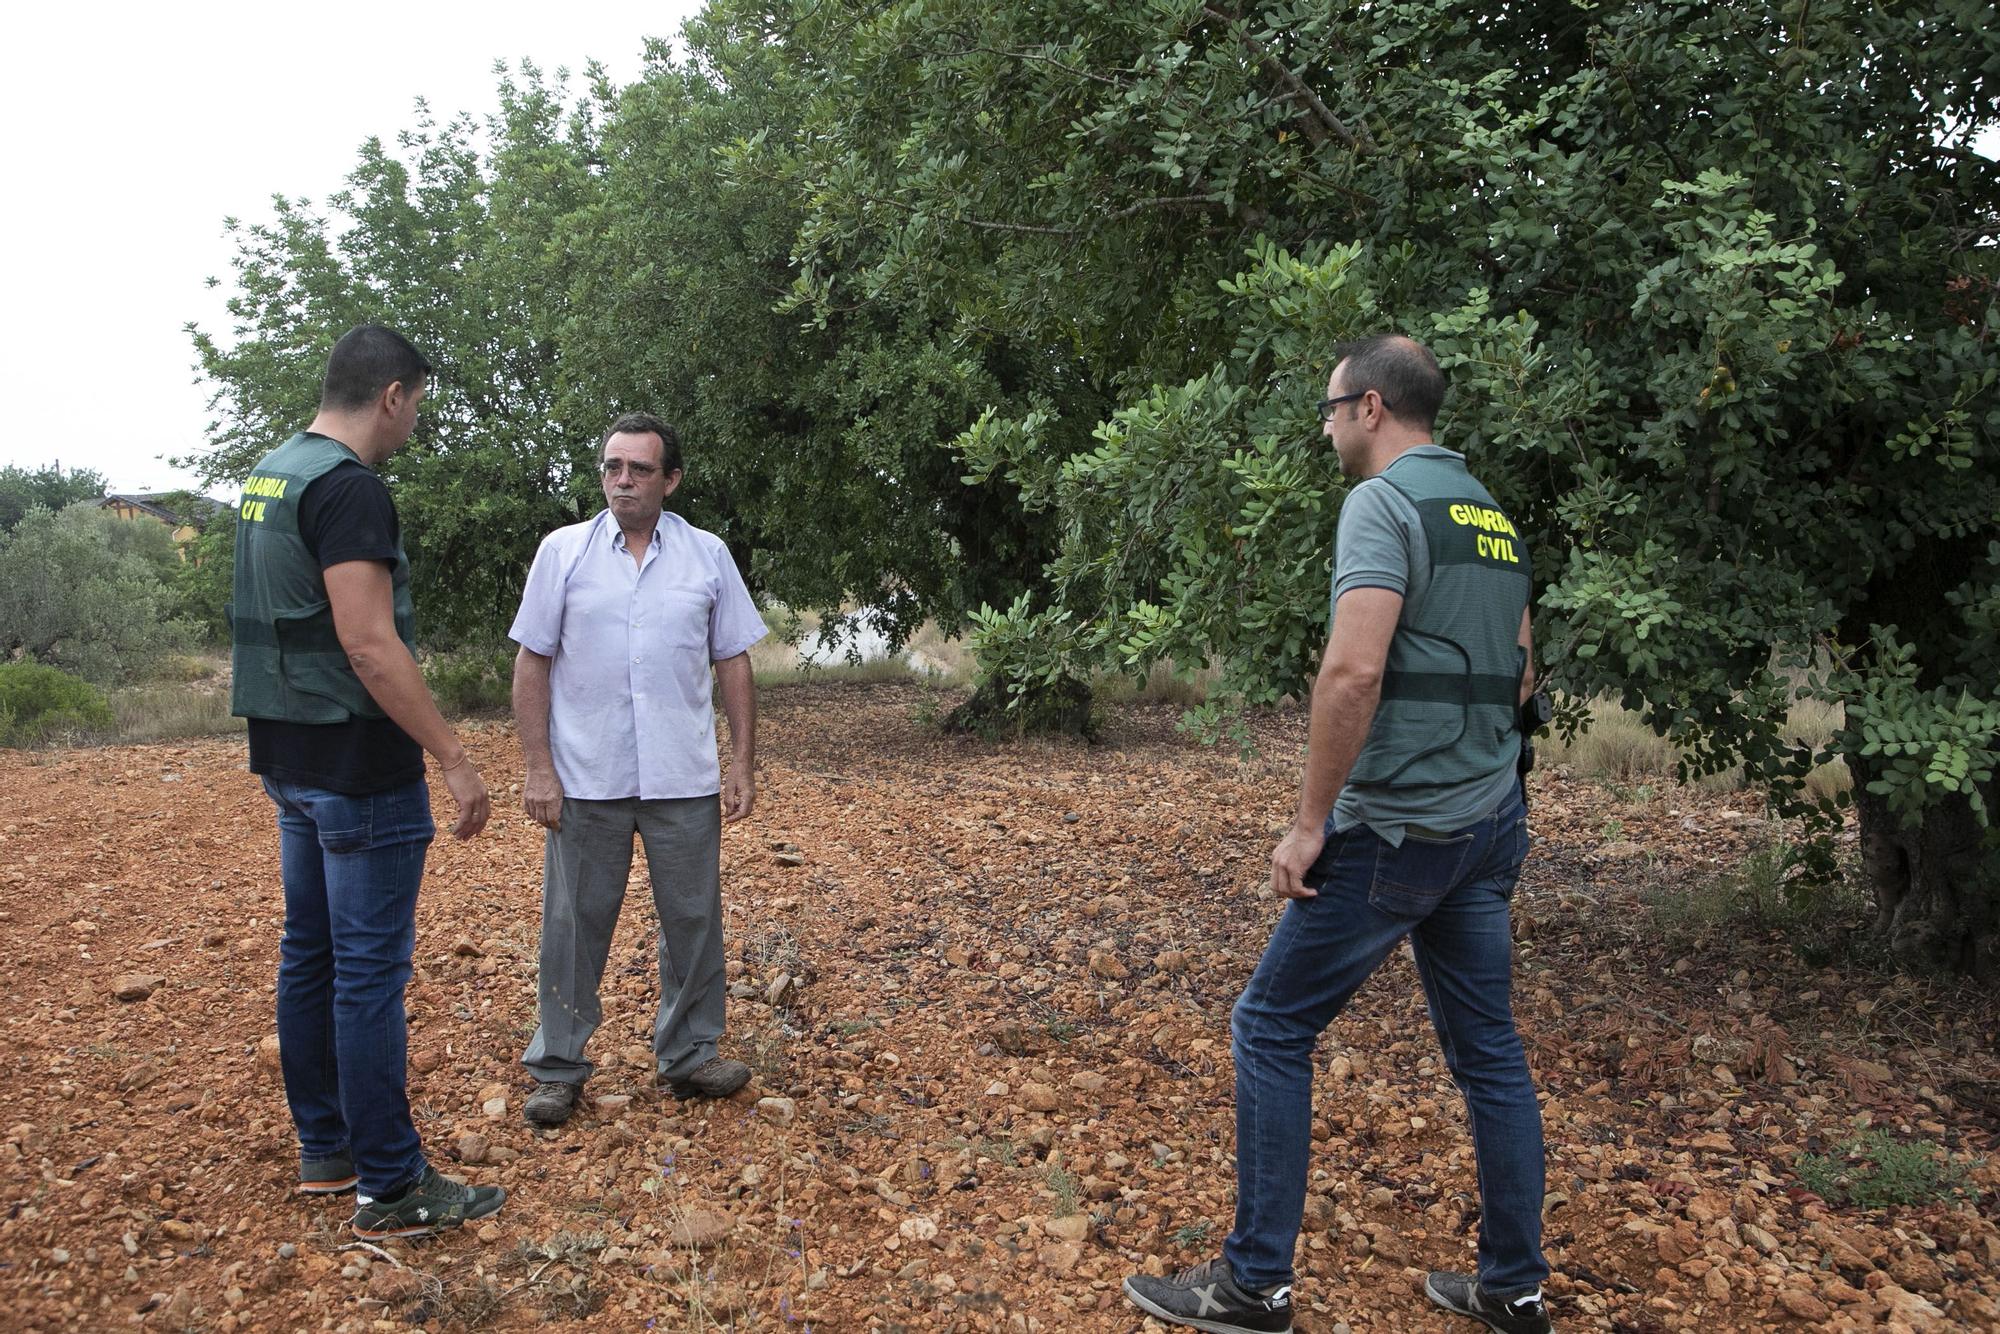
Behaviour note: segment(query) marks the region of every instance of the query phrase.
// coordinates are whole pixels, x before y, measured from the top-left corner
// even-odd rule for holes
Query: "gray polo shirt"
[[[1418,455],[1459,459],[1463,456],[1431,443],[1406,451],[1380,476],[1363,481],[1349,492],[1337,521],[1332,599],[1335,617],[1341,595],[1355,588],[1384,588],[1404,597],[1406,609],[1420,601],[1430,585],[1431,571],[1428,545],[1415,506],[1385,478],[1403,458]],[[1391,845],[1400,846],[1408,824],[1442,832],[1464,828],[1493,813],[1516,792],[1519,777],[1510,769],[1489,777],[1446,788],[1373,788],[1362,790],[1344,786],[1329,817],[1328,833],[1366,824]]]

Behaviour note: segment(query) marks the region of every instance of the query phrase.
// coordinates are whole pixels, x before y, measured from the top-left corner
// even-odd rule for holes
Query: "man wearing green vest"
[[[1447,1065],[1468,1103],[1482,1209],[1475,1274],[1430,1273],[1425,1290],[1433,1302],[1501,1331],[1535,1334],[1552,1329],[1542,1298],[1543,1143],[1537,1098],[1511,1012],[1509,903],[1529,840],[1517,766],[1519,706],[1531,692],[1528,544],[1458,455],[1431,440],[1445,380],[1429,350],[1406,337],[1379,335],[1343,348],[1319,415],[1352,487],[1336,528],[1332,629],[1312,696],[1307,765],[1294,823],[1272,855],[1271,888],[1288,904],[1232,1017],[1237,1113],[1237,1208],[1223,1255],[1172,1277],[1132,1276],[1124,1290],[1146,1312],[1195,1329],[1273,1334],[1291,1329],[1293,1255],[1302,1219],[1310,1152],[1313,1052],[1319,1036],[1392,949],[1407,936]]]
[[[434,705],[413,655],[414,616],[397,512],[375,468],[409,440],[432,367],[416,348],[391,329],[367,324],[341,337],[329,357],[318,414],[308,428],[262,458],[247,480],[239,503],[234,571],[232,712],[247,719],[250,763],[277,809],[285,915],[277,993],[281,1065],[301,1152],[300,1191],[317,1196],[358,1190],[353,1231],[365,1238],[420,1235],[493,1213],[506,1198],[498,1187],[471,1187],[436,1173],[423,1154],[407,1103],[405,989],[410,975],[418,888],[433,826],[423,755],[431,753],[458,808],[453,834],[470,839],[489,819],[489,794],[466,749]]]

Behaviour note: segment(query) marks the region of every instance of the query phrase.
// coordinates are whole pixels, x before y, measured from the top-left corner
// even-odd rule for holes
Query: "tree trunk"
[[[1009,708],[1005,687],[995,680],[982,681],[970,698],[949,712],[940,725],[947,733],[970,733],[989,738],[1037,734],[1093,737],[1092,692],[1088,683],[1065,678],[1054,684],[1032,688],[1017,707]]]
[[[1873,931],[1878,942],[1899,964],[1917,971],[1946,971],[1985,981],[2000,980],[2000,859],[1966,799],[1956,796],[1927,810],[1920,825],[1910,826],[1888,808],[1886,800],[1865,790],[1876,775],[1867,761],[1849,755],[1859,821],[1862,863],[1878,909]],[[1989,812],[2000,792],[1986,793]]]

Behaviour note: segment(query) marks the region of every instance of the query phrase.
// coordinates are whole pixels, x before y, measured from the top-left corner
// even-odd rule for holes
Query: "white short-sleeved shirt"
[[[531,651],[551,658],[550,740],[554,763],[566,797],[588,800],[687,798],[716,794],[721,788],[711,688],[711,663],[741,654],[768,632],[722,539],[664,512],[641,564],[635,564],[620,528],[607,509],[589,521],[555,530],[539,546],[509,638]]]

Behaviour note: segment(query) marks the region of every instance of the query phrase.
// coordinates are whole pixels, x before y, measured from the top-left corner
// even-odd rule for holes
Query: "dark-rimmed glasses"
[[[1357,392],[1340,395],[1321,400],[1318,404],[1318,415],[1320,422],[1332,421],[1334,412],[1341,404],[1361,399],[1374,390],[1365,390]],[[1385,399],[1380,399],[1384,412],[1393,411],[1392,405]]]

